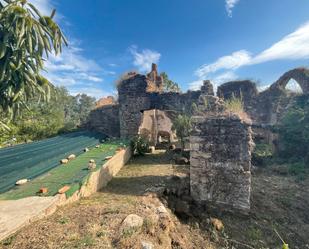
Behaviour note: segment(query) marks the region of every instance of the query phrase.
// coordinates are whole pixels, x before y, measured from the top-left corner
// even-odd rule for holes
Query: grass
[[[56,194],[60,188],[68,184],[71,188],[67,191],[66,195],[71,196],[74,192],[78,190],[84,182],[86,182],[90,172],[87,168],[89,160],[94,159],[97,166],[97,171],[105,162],[105,158],[108,156],[113,156],[123,141],[117,140],[119,141],[112,141],[101,144],[99,148],[94,148],[87,152],[82,154],[75,159],[71,161],[65,165],[60,165],[43,175],[24,185],[16,187],[9,191],[0,195],[0,199],[10,199],[14,200],[26,197],[40,195],[38,192],[41,187],[48,188],[48,193],[40,196],[52,196]]]
[[[224,101],[224,106],[227,112],[229,112],[237,114],[242,118],[248,118],[244,108],[244,105],[242,97],[238,98],[233,95],[232,96],[231,98]]]

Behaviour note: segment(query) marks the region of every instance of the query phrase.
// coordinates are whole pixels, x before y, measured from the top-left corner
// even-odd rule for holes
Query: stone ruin
[[[209,203],[246,212],[250,209],[251,177],[251,153],[254,144],[252,139],[251,120],[245,115],[238,114],[227,112],[221,100],[216,97],[207,95],[200,97],[198,108],[200,112],[193,116],[192,120],[193,124],[193,130],[190,137],[190,190],[191,196],[195,201]],[[207,104],[206,108],[204,105],[205,101]]]
[[[189,91],[185,93],[163,92],[163,79],[159,76],[155,63],[150,73],[146,75],[135,73],[130,73],[118,84],[118,102],[101,106],[90,113],[88,128],[99,131],[111,137],[129,138],[139,134],[147,136],[152,144],[156,145],[163,139],[172,142],[175,136],[171,128],[172,121],[177,114],[186,111],[195,103],[201,108],[203,101],[208,103],[207,109],[193,117],[194,129],[190,138],[191,148],[190,182],[191,188],[191,196],[197,201],[210,201],[225,206],[229,206],[236,209],[246,210],[250,209],[251,167],[251,161],[252,139],[262,139],[269,143],[275,143],[276,136],[269,127],[278,123],[288,107],[293,101],[294,95],[284,88],[292,78],[298,82],[304,94],[309,94],[309,70],[304,68],[297,68],[286,73],[277,81],[264,91],[259,92],[255,83],[249,80],[228,82],[218,87],[217,97],[214,97],[214,90],[211,82],[206,80],[199,91]],[[247,116],[243,117],[238,115],[225,112],[222,106],[222,99],[228,99],[233,96],[242,98]]]

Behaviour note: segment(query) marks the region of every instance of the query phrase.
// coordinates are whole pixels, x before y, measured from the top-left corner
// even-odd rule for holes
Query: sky
[[[249,79],[256,81],[261,89],[276,81],[284,72],[297,67],[309,67],[309,0],[303,0],[155,0],[91,0],[87,1],[75,0],[30,0],[45,14],[49,14],[54,7],[57,11],[56,20],[64,31],[69,43],[60,56],[51,56],[45,63],[46,69],[45,76],[55,85],[67,87],[71,94],[85,93],[98,98],[115,94],[115,82],[124,73],[135,69],[143,73],[148,72],[152,63],[157,63],[160,72],[166,72],[170,78],[179,84],[183,91],[199,89],[203,80],[208,79],[216,86],[228,81],[234,80]]]

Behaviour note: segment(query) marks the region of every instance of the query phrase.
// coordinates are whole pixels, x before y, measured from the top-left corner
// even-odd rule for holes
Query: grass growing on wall
[[[118,141],[109,142],[101,144],[99,148],[94,148],[89,151],[82,154],[75,159],[71,161],[65,165],[61,165],[51,170],[45,174],[31,181],[24,185],[15,187],[15,188],[7,192],[0,195],[0,199],[11,199],[13,200],[31,196],[39,196],[38,192],[41,187],[48,188],[48,193],[42,196],[52,196],[56,194],[60,188],[68,184],[71,188],[67,191],[66,195],[71,196],[75,191],[79,189],[82,184],[86,181],[88,177],[91,172],[87,169],[88,163],[90,159],[94,159],[96,163],[98,169],[107,161],[104,159],[108,156],[113,156],[118,148],[123,144],[122,141],[116,140]]]
[[[224,106],[226,111],[232,113],[238,114],[241,118],[247,119],[248,117],[245,111],[244,104],[242,97],[241,95],[239,99],[237,96],[236,98],[234,94],[230,98],[224,101]]]

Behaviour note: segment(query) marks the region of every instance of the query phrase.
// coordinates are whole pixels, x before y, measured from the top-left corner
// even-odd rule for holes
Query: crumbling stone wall
[[[246,211],[250,209],[251,177],[251,151],[253,146],[250,121],[246,121],[235,114],[209,112],[205,115],[193,116],[193,131],[190,137],[190,146],[191,150],[190,154],[190,181],[191,195],[194,200],[200,202],[210,202],[218,205]]]
[[[120,136],[120,132],[119,111],[119,105],[105,105],[107,106],[100,107],[92,111],[91,112],[88,118],[87,128],[91,130],[94,130],[102,133],[110,137],[118,137]]]
[[[121,83],[118,87],[119,103],[120,135],[124,138],[128,138],[137,135],[142,121],[143,113],[144,111],[156,109],[157,110],[178,112],[183,111],[192,105],[193,102],[196,102],[201,94],[201,91],[196,91],[188,92],[183,94],[172,92],[163,93],[162,90],[160,76],[158,79],[157,72],[152,72],[150,76],[147,76],[139,74],[135,74],[123,81]],[[156,66],[152,68],[156,70]],[[157,79],[154,82],[153,79]]]

